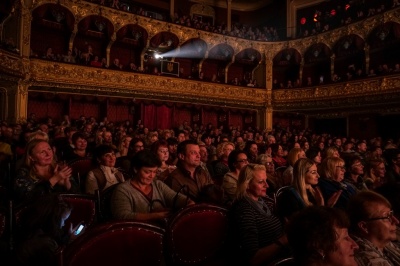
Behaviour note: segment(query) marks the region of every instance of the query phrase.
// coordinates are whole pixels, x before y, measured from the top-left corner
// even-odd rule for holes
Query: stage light
[[[330,13],[333,17],[334,16],[336,15],[336,10],[334,9],[332,9]]]
[[[350,4],[346,4],[345,7],[346,12],[350,7]]]
[[[303,26],[306,22],[306,18],[304,16],[303,18],[301,18],[300,22]]]

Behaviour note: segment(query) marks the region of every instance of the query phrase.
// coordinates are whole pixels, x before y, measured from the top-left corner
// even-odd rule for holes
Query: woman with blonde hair
[[[22,202],[26,200],[31,200],[38,196],[55,192],[70,193],[78,192],[78,187],[72,177],[72,171],[71,167],[58,165],[55,160],[54,153],[48,142],[44,140],[37,139],[29,142],[24,157],[24,165],[16,172],[15,189],[15,197],[18,202]]]
[[[283,178],[283,183],[286,184],[291,184],[293,179],[293,167],[297,160],[301,158],[306,158],[306,155],[303,149],[299,148],[292,148],[289,152],[288,156],[287,157],[288,166],[285,171],[284,171],[282,176]]]
[[[385,162],[383,159],[379,158],[374,158],[376,159],[371,159],[367,161],[366,166],[365,174],[363,178],[365,183],[369,189],[375,189],[383,185],[386,181],[385,176],[386,170],[385,166]]]
[[[292,186],[285,187],[277,196],[277,210],[282,218],[288,218],[293,214],[309,206],[324,206],[325,202],[322,193],[318,187],[319,177],[317,170],[317,165],[311,160],[307,158],[301,158],[294,164],[293,173],[293,181]],[[329,199],[326,205],[330,207],[334,206],[340,195],[340,193],[334,193]]]
[[[334,146],[331,146],[327,148],[325,152],[325,158],[332,157],[336,157],[340,158],[340,154],[338,148]]]
[[[282,180],[278,179],[278,177],[276,174],[275,170],[275,166],[272,159],[272,156],[268,154],[260,154],[257,158],[256,163],[259,164],[264,165],[266,169],[267,176],[267,180],[269,187],[268,191],[267,193],[271,196],[273,196],[277,191],[277,190],[283,186],[283,184]]]
[[[346,169],[344,160],[340,158],[336,157],[328,157],[322,161],[321,166],[321,178],[318,185],[324,197],[325,202],[335,194],[335,193],[339,193],[340,195],[334,207],[342,208],[342,209],[346,208],[348,202],[351,197],[356,194],[356,188],[351,184],[344,181],[344,176]]]
[[[243,167],[239,175],[236,194],[236,199],[231,209],[232,213],[232,239],[235,246],[238,250],[233,253],[239,255],[240,264],[265,265],[275,260],[288,255],[285,245],[287,245],[287,239],[284,233],[282,225],[279,220],[271,211],[264,200],[268,186],[265,166],[257,164],[250,164]]]

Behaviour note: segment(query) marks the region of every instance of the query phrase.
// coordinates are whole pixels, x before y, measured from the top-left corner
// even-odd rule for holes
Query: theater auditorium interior
[[[173,213],[156,222],[137,219],[112,219],[111,201],[117,193],[100,188],[100,180],[94,194],[85,193],[89,173],[106,153],[107,131],[112,133],[109,143],[113,148],[114,164],[119,167],[122,180],[128,180],[138,175],[133,157],[129,158],[129,166],[124,169],[123,159],[131,156],[133,139],[144,149],[157,154],[157,148],[175,146],[175,157],[170,156],[161,164],[168,166],[169,175],[181,163],[180,142],[195,141],[207,148],[207,160],[223,160],[226,147],[220,144],[224,142],[232,143],[232,150],[246,150],[245,144],[254,141],[258,146],[258,153],[274,154],[275,139],[284,151],[288,163],[281,172],[275,171],[281,167],[274,159],[275,172],[280,179],[288,166],[291,148],[299,144],[304,151],[323,142],[320,152],[324,160],[327,148],[340,141],[338,152],[344,152],[345,144],[351,143],[356,154],[359,143],[365,143],[371,155],[379,145],[382,152],[400,144],[400,2],[395,0],[141,0],[1,0],[0,5],[0,265],[128,265],[129,261],[139,265],[232,265],[230,255],[229,208],[223,204],[198,203],[196,197],[186,196],[186,208],[176,211],[180,193],[190,193],[190,186],[183,185],[175,192]],[[20,204],[18,197],[21,187],[27,193],[42,179],[37,171],[31,185],[22,182],[18,171],[27,166],[25,175],[32,175],[35,161],[29,151],[29,140],[38,139],[45,135],[51,149],[52,170],[60,179],[67,175],[75,180],[72,184],[63,180],[51,183],[52,176],[45,178],[51,192],[59,185],[69,189],[58,194],[59,205],[46,207],[60,209],[64,203],[67,208],[66,225],[86,224],[83,233],[66,242],[56,238],[54,254],[48,261],[39,263],[42,254],[24,261],[32,250],[23,245],[40,245],[18,234],[26,229],[23,221],[35,206]],[[293,265],[292,255],[272,257],[258,265]],[[218,165],[207,166],[203,165],[215,185],[222,186],[225,179],[219,173]],[[83,158],[76,156],[79,139],[88,143]],[[267,193],[269,208],[276,207],[276,193]],[[367,169],[367,155],[360,160]],[[223,166],[229,171],[227,154]],[[216,197],[220,190],[210,192]]]

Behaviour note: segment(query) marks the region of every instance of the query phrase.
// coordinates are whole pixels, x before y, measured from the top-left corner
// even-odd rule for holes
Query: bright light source
[[[158,59],[161,57],[159,54],[155,54],[155,58]]]

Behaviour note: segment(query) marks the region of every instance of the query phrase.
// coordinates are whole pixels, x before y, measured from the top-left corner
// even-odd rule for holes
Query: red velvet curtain
[[[144,111],[142,115],[143,119],[143,123],[145,127],[149,128],[149,130],[153,130],[156,128],[157,124],[157,107],[153,104],[149,104],[151,105],[144,105],[143,111],[144,109]]]
[[[157,106],[156,110],[157,124],[157,129],[171,129],[172,127],[172,108],[171,108],[164,105],[160,106]]]
[[[229,117],[229,122],[228,124],[233,126],[234,127],[238,127],[243,128],[243,115],[239,113],[240,114],[231,113]]]
[[[210,123],[215,127],[217,127],[218,123],[218,115],[216,111],[212,111],[204,110],[202,118],[202,124],[204,125],[208,125]]]
[[[173,122],[173,126],[176,127],[177,127],[185,121],[187,121],[190,125],[191,123],[191,111],[186,109],[175,109]]]

